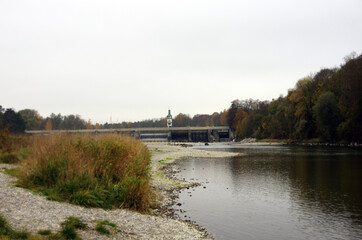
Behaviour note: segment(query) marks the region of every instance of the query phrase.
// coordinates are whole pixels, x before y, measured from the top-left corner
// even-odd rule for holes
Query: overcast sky
[[[252,98],[262,100],[270,100],[286,93],[300,79],[325,67],[340,66],[345,56],[354,51],[358,54],[362,53],[362,0],[216,0],[152,0],[136,1],[48,0],[39,1],[0,0],[0,105],[17,110],[28,108],[37,110],[44,118],[52,113],[79,114],[84,119],[102,123],[113,121],[131,121],[165,117],[170,106],[174,116],[180,112],[190,114],[218,112],[229,107],[232,100]]]

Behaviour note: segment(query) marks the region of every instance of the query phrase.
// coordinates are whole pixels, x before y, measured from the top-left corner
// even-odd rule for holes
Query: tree
[[[52,125],[52,129],[54,130],[58,130],[62,129],[62,127],[64,119],[61,114],[57,114],[57,115],[53,113],[50,116],[51,121]]]
[[[88,120],[87,125],[87,129],[89,130],[93,129],[93,127],[90,120]]]
[[[25,130],[25,123],[23,119],[20,114],[15,112],[14,110],[9,108],[10,109],[6,109],[2,116],[2,122],[3,128],[8,129],[9,132],[12,133],[23,133]]]
[[[360,56],[351,58],[341,68],[333,77],[331,80],[335,83],[334,86],[333,92],[335,92],[338,99],[338,106],[340,110],[343,119],[340,127],[339,128],[341,134],[345,139],[349,141],[362,142],[362,93],[362,53]]]
[[[0,129],[3,129],[4,128],[3,119],[3,114],[5,110],[0,104]]]
[[[36,110],[28,109],[18,111],[24,120],[25,121],[26,129],[31,130],[40,130],[43,119],[38,113]]]
[[[227,119],[227,124],[231,129],[235,131],[236,129],[236,123],[234,121],[235,116],[239,105],[238,102],[238,100],[233,100],[235,101],[232,101],[231,105],[227,112],[226,121]]]
[[[47,118],[49,119],[47,120],[45,126],[45,130],[52,130],[52,123],[51,119]]]
[[[246,120],[248,117],[248,113],[244,111],[241,109],[237,109],[234,119],[234,123],[236,126],[236,137],[237,139],[241,139],[247,137],[248,133],[247,132],[248,129],[247,128],[249,127]]]
[[[173,122],[173,126],[176,127],[183,127],[190,126],[191,124],[191,120],[190,116],[182,113],[180,113],[174,118]]]
[[[294,129],[295,129],[294,136],[299,139],[305,139],[309,138],[313,135],[314,131],[313,126],[314,126],[312,114],[312,97],[313,93],[311,83],[312,78],[310,76],[302,79],[297,82],[296,87],[294,91],[289,91],[288,98],[294,107],[294,118],[295,116]]]
[[[339,109],[338,109],[336,96],[330,91],[321,95],[318,99],[313,109],[313,116],[315,117],[317,124],[317,129],[319,134],[323,140],[328,141],[333,141],[337,140],[337,127],[339,123]]]
[[[228,125],[227,120],[227,113],[226,109],[221,112],[220,113],[220,126],[226,126]]]

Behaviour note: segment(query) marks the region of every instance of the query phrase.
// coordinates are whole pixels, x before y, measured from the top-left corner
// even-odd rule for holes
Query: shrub
[[[88,207],[98,207],[107,208],[122,207],[146,212],[150,208],[152,192],[149,183],[149,173],[150,155],[148,149],[139,141],[132,138],[116,135],[51,135],[34,137],[31,146],[32,155],[24,161],[19,176],[21,185],[27,187],[36,189],[44,193],[51,199],[62,200]]]

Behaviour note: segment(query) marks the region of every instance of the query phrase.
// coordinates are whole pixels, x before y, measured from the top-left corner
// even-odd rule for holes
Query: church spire
[[[172,127],[172,118],[171,111],[169,108],[167,118],[167,127]]]

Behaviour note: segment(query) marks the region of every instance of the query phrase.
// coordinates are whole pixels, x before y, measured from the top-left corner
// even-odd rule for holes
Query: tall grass
[[[0,130],[0,163],[18,163],[24,159],[30,154],[28,149],[27,147],[29,143],[29,138],[22,135],[12,135],[6,130]]]
[[[139,141],[135,139],[118,135],[52,135],[34,137],[30,145],[32,153],[30,157],[23,161],[19,176],[19,183],[25,187],[37,189],[47,195],[49,199],[66,201],[88,207],[117,208],[128,208],[140,211],[146,211],[151,207],[152,192],[149,183],[150,178],[149,171],[150,155],[148,149]]]

